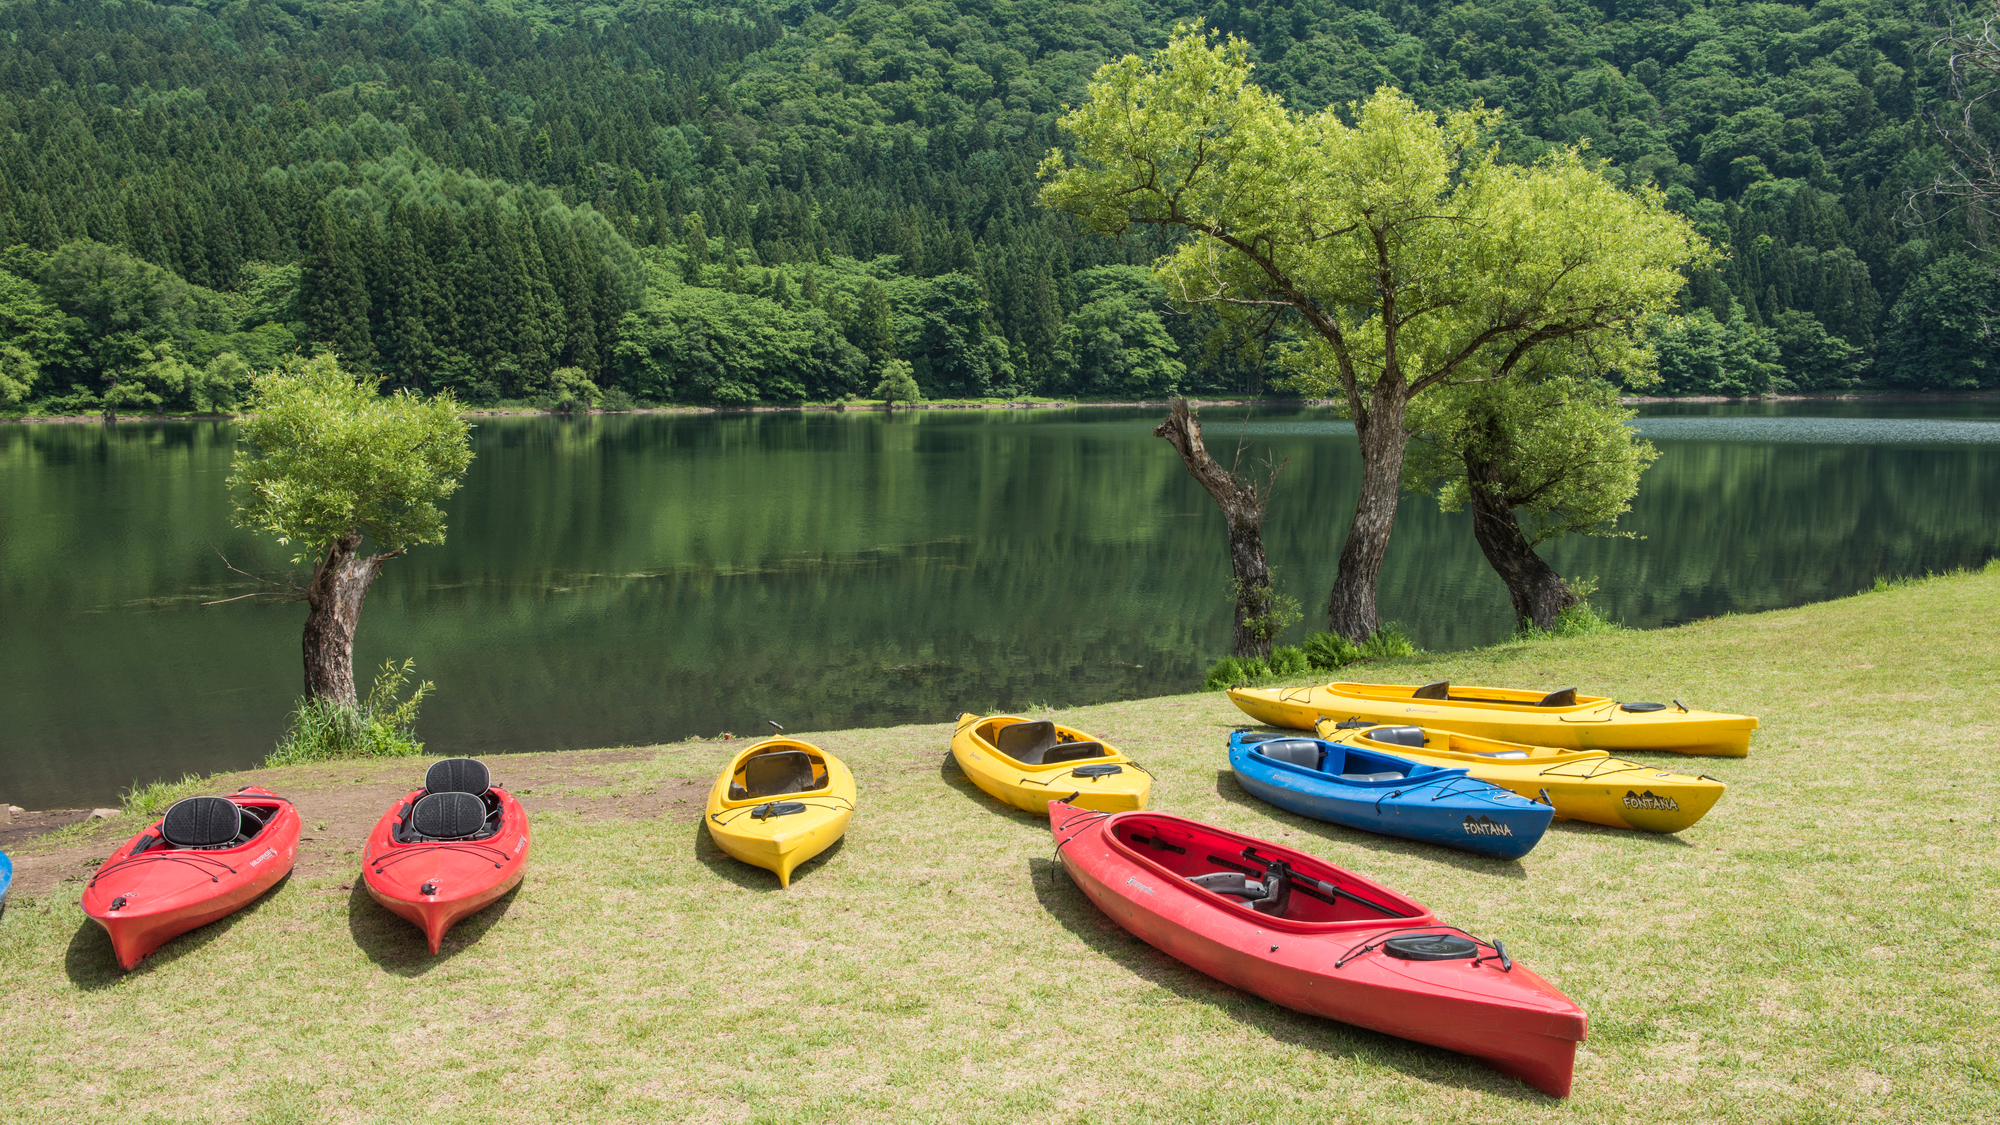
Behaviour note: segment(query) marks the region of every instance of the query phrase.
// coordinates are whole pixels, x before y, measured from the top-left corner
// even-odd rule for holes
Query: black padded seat
[[[1412,726],[1396,726],[1394,727],[1381,727],[1371,730],[1366,737],[1373,741],[1416,748],[1420,748],[1425,745],[1425,739],[1421,728]]]
[[[1449,681],[1440,680],[1424,685],[1416,689],[1411,697],[1415,699],[1449,701]]]
[[[804,792],[817,788],[811,755],[799,750],[782,750],[760,754],[749,759],[745,764],[744,799],[764,798]]]
[[[1535,705],[1542,707],[1566,707],[1576,705],[1577,688],[1572,686],[1549,693]]]
[[[432,839],[447,840],[463,839],[477,834],[486,824],[487,808],[480,796],[462,792],[439,792],[430,794],[417,801],[411,815],[411,826],[418,835]]]
[[[438,760],[426,773],[425,790],[430,794],[460,793],[478,797],[484,795],[491,786],[490,774],[484,763],[468,758]]]
[[[1001,753],[1022,763],[1033,765],[1043,764],[1043,754],[1059,743],[1054,723],[1047,721],[1036,721],[1011,724],[998,730],[995,744]]]
[[[177,801],[165,814],[162,826],[162,835],[169,843],[179,847],[213,847],[233,843],[242,832],[242,811],[234,802],[215,796],[196,796]]]
[[[1257,751],[1272,759],[1316,770],[1320,768],[1323,750],[1317,742],[1303,739],[1288,738],[1263,742],[1256,747]]]
[[[1061,742],[1044,752],[1040,764],[1048,765],[1108,756],[1108,752],[1101,742],[1093,741]]]
[[[1384,771],[1380,772],[1348,773],[1337,775],[1344,780],[1359,782],[1373,782],[1398,780],[1408,776],[1402,773],[1393,771]]]

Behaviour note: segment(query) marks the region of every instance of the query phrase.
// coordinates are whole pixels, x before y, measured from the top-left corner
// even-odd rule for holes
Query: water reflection
[[[365,665],[410,655],[438,686],[421,728],[436,752],[593,746],[756,729],[767,716],[800,730],[949,718],[960,709],[1086,702],[1188,689],[1229,640],[1221,518],[1152,429],[1158,410],[706,415],[480,421],[468,488],[450,503],[450,542],[391,562],[367,603],[357,658]],[[283,550],[229,526],[225,482],[234,431],[220,424],[0,427],[0,798],[28,806],[107,801],[131,781],[253,763],[270,745],[298,688],[299,605],[198,604],[249,589],[222,562],[279,574]],[[1645,539],[1570,541],[1551,553],[1564,574],[1596,576],[1611,614],[1641,627],[1840,596],[1885,576],[1980,563],[2000,548],[2000,412],[1870,418],[1831,403],[1824,411],[1674,407],[1643,422],[1663,452],[1627,525]],[[1326,411],[1260,412],[1250,420],[1209,410],[1210,445],[1290,458],[1266,534],[1282,582],[1313,610],[1324,596],[1358,477],[1352,428]],[[1419,496],[1405,500],[1383,578],[1383,609],[1430,649],[1469,647],[1507,633],[1507,602],[1463,522]]]

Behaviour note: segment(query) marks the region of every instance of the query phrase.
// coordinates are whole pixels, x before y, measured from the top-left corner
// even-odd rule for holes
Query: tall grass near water
[[[414,726],[422,700],[435,688],[429,680],[418,683],[406,699],[399,699],[414,672],[414,660],[406,659],[399,667],[393,659],[384,664],[366,698],[352,707],[331,700],[310,698],[300,700],[293,713],[289,730],[264,763],[272,767],[328,760],[416,756],[422,753],[423,743],[415,737]]]

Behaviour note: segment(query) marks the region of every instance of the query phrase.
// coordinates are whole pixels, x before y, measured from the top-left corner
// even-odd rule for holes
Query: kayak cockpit
[[[831,774],[823,756],[805,744],[775,741],[754,750],[736,762],[727,791],[729,801],[747,801],[814,792],[828,787]]]
[[[1083,737],[1076,732],[1047,721],[1033,721],[1003,716],[988,720],[976,727],[973,735],[1000,755],[1027,767],[1044,767],[1112,756],[1112,752],[1101,742]]]
[[[176,802],[167,812],[159,825],[140,836],[126,854],[129,858],[150,852],[161,854],[170,851],[222,851],[246,846],[265,830],[283,806],[282,800],[274,798],[269,802],[238,803],[223,796],[195,796]]]
[[[1111,839],[1139,857],[1209,894],[1219,903],[1296,923],[1317,924],[1367,922],[1425,917],[1429,911],[1395,893],[1357,880],[1303,853],[1274,851],[1270,846],[1247,846],[1241,841],[1197,823],[1123,814],[1109,827]]]
[[[430,766],[421,795],[398,808],[391,838],[397,843],[469,842],[490,839],[502,830],[503,805],[493,790],[487,766],[473,758],[444,759]]]
[[[1422,764],[1340,743],[1293,737],[1280,737],[1251,743],[1251,752],[1298,768],[1327,776],[1351,785],[1388,785],[1454,770]]]

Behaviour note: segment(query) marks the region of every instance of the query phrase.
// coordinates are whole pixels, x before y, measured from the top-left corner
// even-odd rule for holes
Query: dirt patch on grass
[[[294,878],[358,874],[361,848],[367,832],[396,799],[420,786],[429,758],[335,762],[279,770],[252,770],[215,776],[206,791],[224,795],[244,786],[263,785],[293,801],[304,822]],[[648,780],[643,770],[618,768],[653,763],[658,748],[597,751],[570,751],[485,757],[496,782],[515,794],[531,818],[544,813],[572,813],[589,820],[621,819],[647,820],[671,814],[693,823],[701,817],[708,781],[678,777]],[[77,893],[91,872],[114,848],[141,830],[148,823],[124,816],[68,832],[57,831],[84,821],[89,809],[18,813],[10,826],[0,827],[0,849],[11,852],[16,866],[11,897],[30,898]]]

